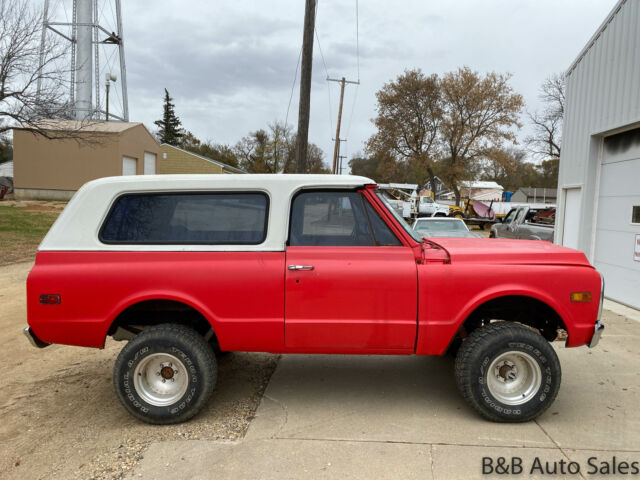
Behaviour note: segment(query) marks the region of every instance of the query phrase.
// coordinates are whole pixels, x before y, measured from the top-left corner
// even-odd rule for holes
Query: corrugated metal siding
[[[0,177],[13,177],[13,161],[9,161],[11,162],[7,162],[0,164]]]
[[[578,185],[582,187],[582,204],[579,212],[572,212],[581,216],[579,242],[579,248],[590,256],[592,254],[598,177],[601,158],[601,140],[607,132],[640,123],[640,26],[640,0],[627,0],[617,4],[609,22],[604,24],[600,33],[595,35],[591,47],[584,51],[568,73],[562,150],[559,175],[559,189]],[[557,224],[559,229],[558,240],[562,238],[564,199],[559,191]]]

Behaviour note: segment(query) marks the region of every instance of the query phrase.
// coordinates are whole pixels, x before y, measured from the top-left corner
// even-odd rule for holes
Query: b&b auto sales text
[[[548,461],[536,457],[530,461],[525,462],[521,457],[482,457],[482,475],[509,475],[532,474],[547,475],[577,475],[584,473],[591,475],[640,475],[640,461],[621,460],[615,456],[601,458],[593,456],[588,458],[585,465],[575,461],[569,461],[564,459]]]

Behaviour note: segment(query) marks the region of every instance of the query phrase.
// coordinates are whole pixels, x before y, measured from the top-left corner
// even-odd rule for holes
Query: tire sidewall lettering
[[[169,346],[168,348],[144,346],[133,353],[131,357],[126,362],[126,368],[123,373],[120,381],[125,399],[133,408],[146,415],[154,411],[164,411],[174,415],[182,414],[185,409],[194,401],[198,394],[199,374],[196,364],[192,358],[183,350],[175,346]],[[183,396],[174,404],[162,407],[147,404],[138,394],[135,388],[133,377],[135,369],[142,359],[153,353],[168,353],[174,356],[180,360],[188,371],[189,376],[188,389]]]
[[[483,403],[494,411],[502,416],[511,417],[519,417],[525,412],[535,408],[546,401],[549,393],[552,389],[554,379],[553,378],[552,370],[546,357],[543,352],[534,346],[526,343],[518,342],[510,342],[501,347],[493,350],[491,353],[484,355],[478,364],[476,387]],[[489,389],[487,383],[488,367],[493,359],[502,353],[510,350],[515,351],[521,351],[530,355],[539,364],[543,377],[541,386],[535,396],[525,404],[515,406],[504,404],[494,398]]]

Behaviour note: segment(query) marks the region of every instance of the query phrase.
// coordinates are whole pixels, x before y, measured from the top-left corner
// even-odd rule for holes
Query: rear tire
[[[543,413],[555,400],[561,383],[561,367],[554,349],[541,335],[521,325],[507,322],[496,322],[474,330],[463,343],[456,357],[455,372],[458,388],[467,402],[486,419],[498,422],[524,422],[534,419]]]
[[[194,416],[204,405],[210,396],[215,386],[217,374],[216,360],[211,346],[193,329],[178,324],[164,324],[149,328],[136,336],[120,351],[114,366],[114,386],[118,397],[125,408],[135,417],[145,422],[155,424],[169,424],[183,422]]]

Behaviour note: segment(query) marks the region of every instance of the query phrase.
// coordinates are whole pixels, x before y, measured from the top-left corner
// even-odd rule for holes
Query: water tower
[[[45,0],[44,5],[41,52],[44,50],[48,35],[58,35],[70,43],[70,63],[68,67],[70,74],[70,82],[69,99],[72,106],[74,118],[78,120],[113,120],[128,121],[129,117],[121,7],[120,0]],[[104,90],[112,94],[101,95]]]

